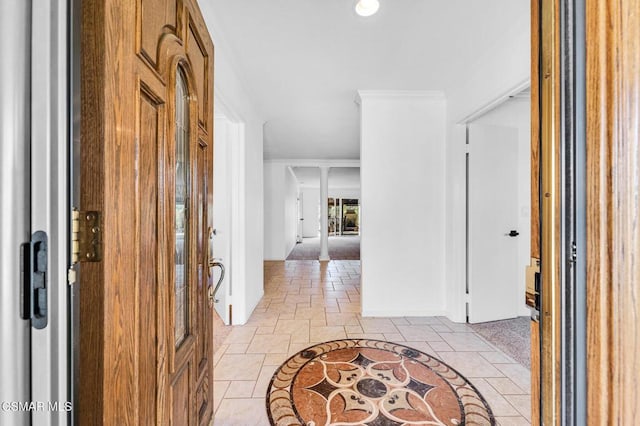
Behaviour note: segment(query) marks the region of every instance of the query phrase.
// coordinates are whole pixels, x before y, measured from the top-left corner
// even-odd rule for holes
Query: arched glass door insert
[[[190,138],[189,125],[189,97],[186,79],[182,70],[178,68],[176,77],[175,114],[175,242],[175,331],[175,346],[178,347],[188,334],[189,314],[188,258],[188,246],[189,221],[188,206],[190,189],[189,174],[189,142]]]

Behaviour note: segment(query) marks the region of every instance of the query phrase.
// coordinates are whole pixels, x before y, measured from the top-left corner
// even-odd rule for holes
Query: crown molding
[[[530,78],[527,77],[518,83],[504,92],[493,98],[471,113],[456,121],[456,123],[462,125],[467,124],[496,108],[506,101],[519,94],[524,90],[530,87]]]
[[[230,121],[235,122],[247,122],[244,118],[232,105],[229,100],[224,94],[224,89],[219,87],[214,82],[214,118],[224,118]]]

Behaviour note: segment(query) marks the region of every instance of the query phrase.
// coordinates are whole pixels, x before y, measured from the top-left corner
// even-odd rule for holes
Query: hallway
[[[360,262],[347,260],[324,263],[313,261],[266,262],[264,267],[265,295],[245,326],[234,326],[215,354],[214,395],[215,425],[269,425],[264,401],[268,385],[275,370],[289,357],[312,344],[336,339],[365,338],[398,342],[434,356],[460,372],[477,388],[489,404],[499,424],[513,426],[529,424],[530,410],[530,374],[527,369],[488,343],[465,324],[456,324],[443,317],[361,318],[360,313]]]
[[[329,236],[328,247],[329,255],[332,260],[360,260],[360,235],[354,235],[352,236],[346,235],[344,236]],[[287,258],[288,261],[295,260],[318,260],[320,253],[320,237],[314,238],[304,238],[302,243],[297,244],[293,249]]]

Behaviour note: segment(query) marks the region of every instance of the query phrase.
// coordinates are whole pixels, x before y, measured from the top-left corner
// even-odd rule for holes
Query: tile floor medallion
[[[327,262],[297,260],[293,261],[265,262],[264,270],[264,295],[245,325],[221,326],[221,321],[214,326],[215,363],[213,395],[215,426],[268,426],[272,424],[268,415],[266,396],[274,372],[291,357],[308,348],[320,346],[325,342],[344,339],[394,342],[399,347],[412,348],[440,360],[457,371],[480,392],[490,407],[496,423],[501,426],[529,426],[531,413],[530,394],[530,371],[477,333],[467,324],[455,323],[443,316],[419,317],[363,317],[361,313],[360,286],[360,261],[346,260],[334,260]],[[373,363],[381,361],[376,358],[372,363],[358,371],[364,374]],[[304,359],[309,362],[321,365],[320,360]],[[401,422],[388,420],[383,423],[393,425]],[[443,398],[453,394],[439,391]],[[321,393],[311,398],[322,400]],[[408,424],[430,424],[427,422],[412,422]],[[403,371],[401,367],[386,373]],[[296,416],[293,423],[303,423]],[[389,393],[393,390],[388,386],[384,389]],[[299,409],[301,402],[296,401],[296,405]],[[468,426],[473,422],[466,418]]]
[[[454,369],[434,357],[405,345],[372,339],[344,339],[314,345],[295,354],[276,370],[267,389],[267,411],[271,425],[305,425],[309,426],[332,425],[424,425],[494,425],[495,421],[488,404],[473,385]]]

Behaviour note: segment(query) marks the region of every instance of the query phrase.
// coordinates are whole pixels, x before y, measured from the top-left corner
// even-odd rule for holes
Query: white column
[[[320,168],[320,188],[321,222],[321,231],[320,252],[319,261],[328,261],[330,260],[328,252],[328,177],[329,167],[324,166]]]

